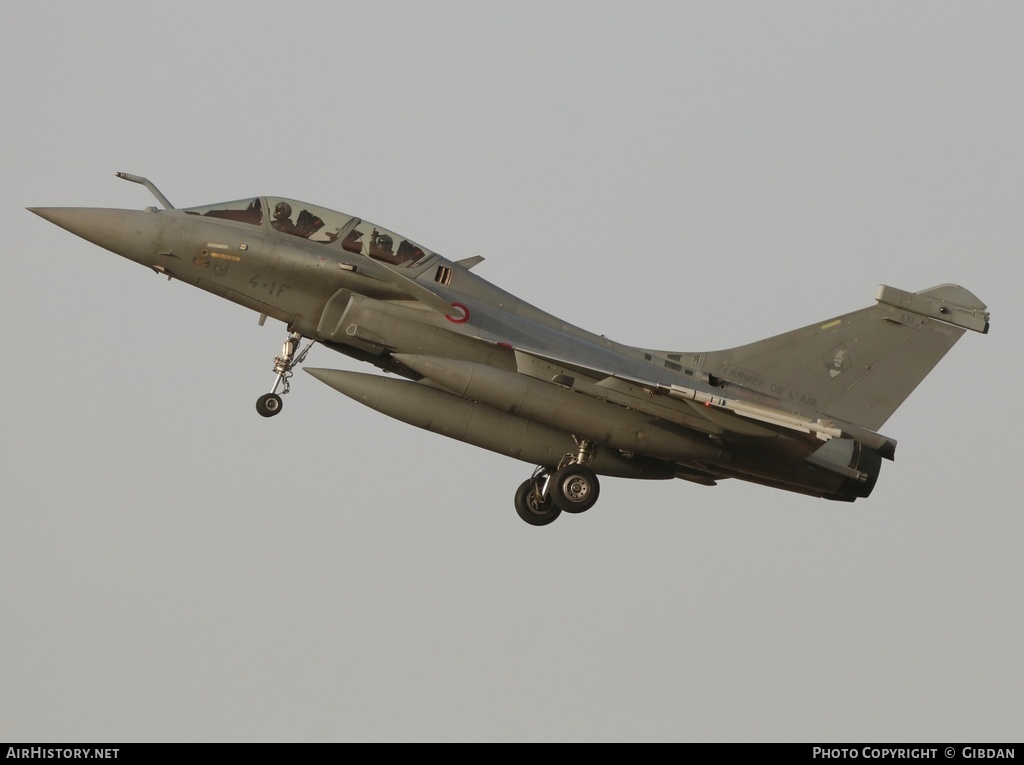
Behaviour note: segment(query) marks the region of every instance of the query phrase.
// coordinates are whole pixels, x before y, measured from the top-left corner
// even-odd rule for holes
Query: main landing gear
[[[315,341],[311,340],[296,356],[296,351],[303,337],[298,332],[291,332],[283,345],[281,355],[274,358],[274,371],[277,375],[272,391],[259,397],[256,403],[257,412],[264,417],[272,417],[281,411],[283,404],[281,396],[289,392],[290,388],[289,380],[293,373],[292,369],[304,360]],[[281,395],[276,392],[281,386]]]
[[[578,450],[576,454],[568,453],[561,461],[557,469],[552,474],[543,466],[538,467],[531,478],[520,485],[515,494],[514,502],[518,515],[530,525],[543,526],[553,522],[563,511],[572,514],[581,513],[591,508],[598,499],[600,488],[597,476],[588,464],[592,461],[595,443],[585,439],[577,439]]]

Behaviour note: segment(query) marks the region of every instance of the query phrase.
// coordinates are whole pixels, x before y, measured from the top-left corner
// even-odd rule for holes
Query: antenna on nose
[[[143,177],[117,171],[116,176],[125,180],[143,185],[149,190],[166,209],[175,209],[173,205],[167,199],[155,186],[151,181]]]

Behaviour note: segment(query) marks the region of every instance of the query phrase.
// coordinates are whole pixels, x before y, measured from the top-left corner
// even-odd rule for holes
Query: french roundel
[[[470,317],[470,312],[467,306],[461,303],[455,302],[451,303],[451,306],[457,310],[453,312],[456,315],[446,314],[445,318],[451,322],[459,324],[467,322]]]

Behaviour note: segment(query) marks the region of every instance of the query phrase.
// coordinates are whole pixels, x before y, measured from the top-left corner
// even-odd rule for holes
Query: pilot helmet
[[[286,202],[277,202],[274,214],[276,218],[287,218],[291,216],[292,211],[290,205]]]

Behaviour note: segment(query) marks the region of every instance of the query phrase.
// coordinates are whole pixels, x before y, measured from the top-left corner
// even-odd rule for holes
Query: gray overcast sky
[[[1019,2],[539,3],[22,3],[0,27],[2,121],[0,315],[6,335],[0,527],[0,741],[1021,741],[1024,708],[1020,466],[1024,166],[1024,7]],[[733,346],[870,304],[879,282],[914,291],[951,281],[972,289],[993,311],[992,333],[966,336],[882,430],[901,444],[870,499],[842,505],[730,481],[711,489],[681,482],[604,481],[597,508],[537,530],[518,520],[511,496],[531,467],[388,420],[299,373],[280,418],[258,418],[253,401],[270,387],[284,326],[115,257],[29,214],[25,206],[143,207],[156,203],[143,188],[114,178],[116,170],[148,176],[179,207],[264,194],[289,196],[368,218],[455,259],[486,255],[477,273],[567,320],[627,343],[689,351]],[[350,359],[315,347],[308,364],[358,370]]]

